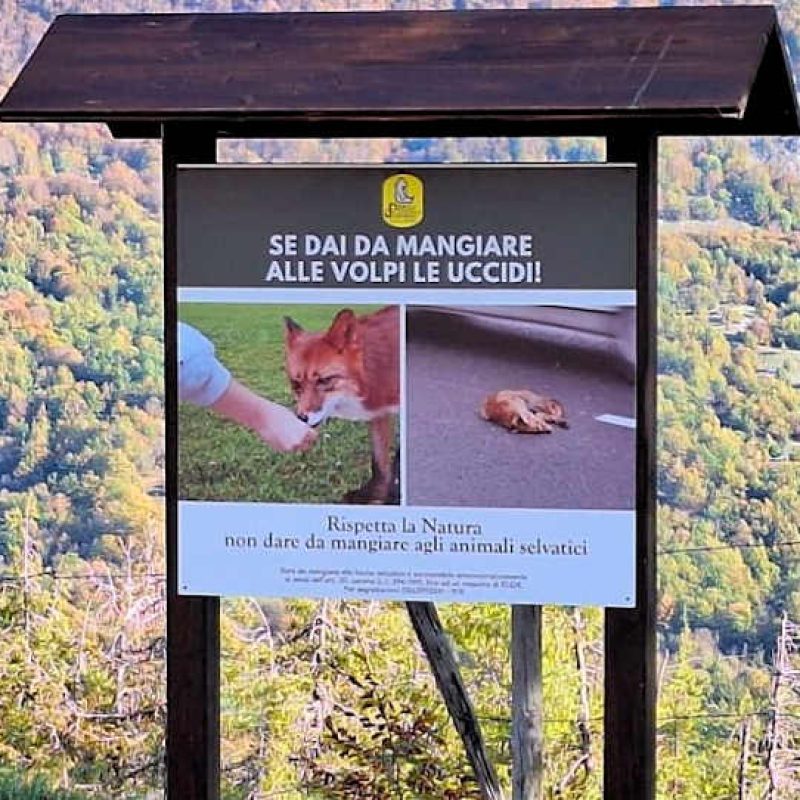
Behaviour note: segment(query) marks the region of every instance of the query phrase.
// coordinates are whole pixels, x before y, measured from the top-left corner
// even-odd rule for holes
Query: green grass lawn
[[[301,454],[279,454],[272,451],[254,434],[220,418],[208,410],[181,403],[179,414],[180,499],[277,502],[303,502],[318,503],[339,502],[347,491],[358,487],[369,477],[371,453],[367,424],[331,419],[322,426],[318,441],[309,452]],[[284,368],[283,317],[287,314],[309,330],[325,329],[337,311],[338,306],[182,303],[179,307],[179,319],[194,326],[214,343],[218,357],[236,379],[254,391],[276,402],[291,406],[293,401]],[[365,313],[375,307],[358,306],[355,313]]]

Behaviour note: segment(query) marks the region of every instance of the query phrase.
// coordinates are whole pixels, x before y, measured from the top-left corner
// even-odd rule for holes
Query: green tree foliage
[[[87,795],[69,791],[62,791],[54,788],[44,779],[40,777],[33,778],[20,774],[15,774],[9,771],[0,771],[0,800],[87,800]]]
[[[163,779],[164,678],[162,288],[160,224],[160,158],[157,143],[113,141],[102,125],[5,125],[0,138],[0,648],[0,798],[78,800],[68,787],[82,785],[93,798],[159,797]],[[796,140],[694,139],[662,141],[659,301],[659,500],[661,683],[659,720],[660,796],[690,800],[736,796],[737,730],[747,718],[757,745],[764,737],[775,626],[783,611],[800,619],[800,566],[795,545],[800,529],[800,193]],[[224,795],[231,800],[275,796],[319,800],[478,797],[459,744],[400,605],[309,601],[271,602],[240,599],[225,604],[222,623]],[[594,799],[601,797],[602,621],[600,612],[547,609],[544,638],[547,797]],[[225,142],[220,157],[240,161],[522,161],[603,159],[599,139],[448,139]],[[441,609],[502,781],[509,783],[509,614],[503,607],[457,605]],[[0,5],[0,88],[7,87],[55,13],[98,10],[87,0],[21,0]],[[113,1],[103,11],[305,11],[322,7],[314,0]],[[529,7],[527,0],[414,1],[340,0],[335,9]],[[779,4],[792,57],[800,56],[798,5]],[[763,772],[763,748],[756,746],[750,769],[755,786]],[[587,666],[576,668],[578,647]]]

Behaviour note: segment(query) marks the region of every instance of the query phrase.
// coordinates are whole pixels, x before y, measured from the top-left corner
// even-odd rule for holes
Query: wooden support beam
[[[479,722],[465,687],[448,638],[444,630],[435,605],[429,602],[407,602],[406,606],[415,632],[423,648],[448,711],[464,745],[466,754],[480,788],[483,800],[504,800],[504,796],[494,769],[486,750]]]
[[[163,161],[163,199],[165,343],[166,448],[167,616],[167,799],[172,800],[219,800],[219,703],[220,681],[219,599],[179,596],[177,524],[178,520],[177,387],[177,222],[176,189],[177,165],[181,163],[212,163],[216,161],[216,139],[189,126],[164,126],[162,133]]]
[[[512,611],[512,783],[513,787],[512,800],[540,800],[543,796],[543,702],[542,679],[542,606],[514,605]]]
[[[657,167],[657,137],[651,130],[644,128],[608,138],[607,162],[633,163],[637,169],[637,326],[636,537],[636,607],[632,609],[609,609],[606,614],[605,645],[605,729],[604,794],[605,800],[654,800],[656,789],[655,729],[657,693],[656,627],[656,405]]]

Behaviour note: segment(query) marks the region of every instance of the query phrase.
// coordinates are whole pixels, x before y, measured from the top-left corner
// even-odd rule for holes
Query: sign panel
[[[296,596],[632,606],[634,602],[635,523],[635,171],[627,166],[502,166],[258,167],[213,165],[180,167],[178,178],[178,283],[179,395],[179,586],[185,594]]]

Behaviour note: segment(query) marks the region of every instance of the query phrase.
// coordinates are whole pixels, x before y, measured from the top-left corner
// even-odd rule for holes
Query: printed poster
[[[618,165],[289,167],[212,165],[180,167],[178,179],[179,588],[183,594],[289,596],[616,606],[634,605],[635,539],[636,395],[635,170]]]

